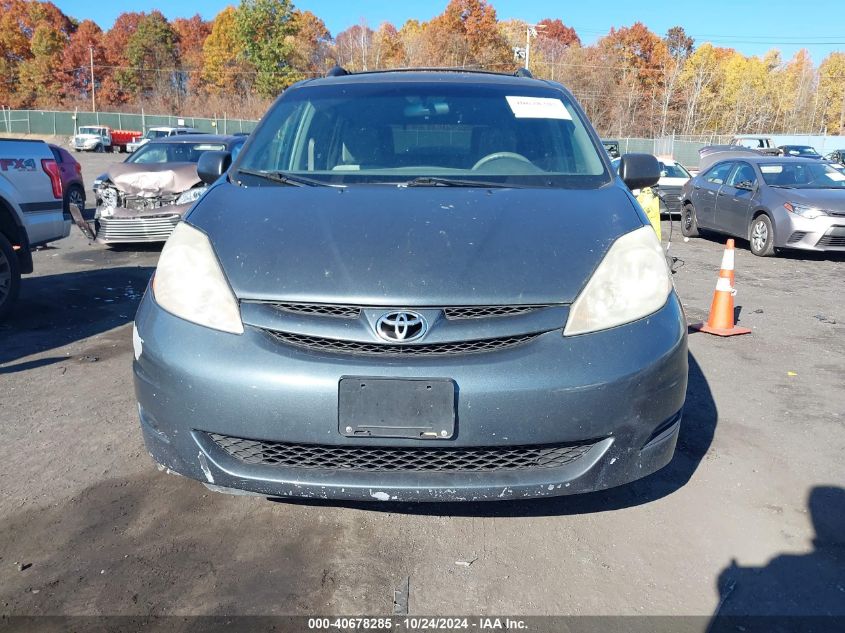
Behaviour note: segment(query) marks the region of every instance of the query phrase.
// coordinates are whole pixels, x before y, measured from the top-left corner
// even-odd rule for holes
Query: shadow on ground
[[[509,516],[556,516],[602,512],[636,506],[656,500],[672,493],[687,484],[711,445],[718,420],[718,411],[706,378],[694,357],[689,354],[689,377],[685,408],[676,453],[671,463],[658,472],[628,485],[594,493],[527,500],[439,503],[353,502],[287,498],[271,500],[283,504],[344,507],[383,512],[441,516],[471,516],[486,517]]]
[[[43,353],[112,329],[133,320],[139,302],[154,269],[149,266],[124,266],[80,271],[24,278],[19,299],[11,314],[0,326],[0,365],[36,354]],[[57,356],[50,359],[39,359],[15,366],[0,367],[0,373],[8,373],[64,360]]]
[[[154,615],[312,612],[329,603],[335,588],[334,578],[328,580],[323,571],[330,567],[343,527],[316,514],[301,512],[291,518],[261,498],[235,498],[205,491],[199,483],[149,469],[148,475],[102,480],[75,496],[45,507],[34,507],[0,518],[0,559],[4,568],[0,597],[4,615],[119,614]],[[29,567],[20,571],[17,562]],[[138,630],[128,626],[119,630]]]
[[[833,486],[821,486],[811,489],[808,500],[808,508],[815,532],[812,551],[804,554],[780,554],[761,567],[742,567],[734,560],[722,571],[717,582],[720,601],[708,631],[715,633],[742,631],[824,631],[845,630],[845,489]],[[818,618],[821,616],[836,616],[829,621]]]

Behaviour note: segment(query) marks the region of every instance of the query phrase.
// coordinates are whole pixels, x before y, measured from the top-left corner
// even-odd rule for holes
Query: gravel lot
[[[673,462],[657,474],[623,488],[595,494],[546,500],[465,505],[411,505],[280,502],[212,493],[199,483],[158,471],[143,448],[131,381],[131,321],[161,249],[154,247],[112,249],[89,244],[75,227],[70,237],[34,253],[36,273],[24,279],[19,305],[0,331],[0,601],[2,614],[391,614],[394,589],[410,577],[410,614],[680,614],[845,612],[845,489],[845,418],[845,282],[845,256],[789,255],[766,260],[753,257],[742,243],[737,252],[737,304],[751,335],[727,339],[691,334],[691,381],[679,447]],[[706,318],[724,245],[717,238],[682,241],[676,224],[671,252],[685,261],[674,278],[691,322]],[[87,184],[118,156],[79,154]]]

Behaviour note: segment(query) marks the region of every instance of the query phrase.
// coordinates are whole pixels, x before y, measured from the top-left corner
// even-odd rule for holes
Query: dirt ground
[[[131,321],[160,249],[91,246],[74,227],[70,237],[34,253],[36,273],[24,279],[19,303],[0,334],[0,614],[391,614],[394,590],[410,577],[410,614],[596,614],[831,613],[845,614],[845,489],[845,299],[845,257],[791,254],[773,259],[755,259],[741,242],[737,255],[737,300],[742,325],[753,328],[752,335],[727,339],[691,334],[691,385],[677,455],[666,469],[626,487],[595,494],[534,501],[460,505],[413,505],[282,502],[212,493],[197,482],[157,471],[142,445],[131,380]],[[723,247],[718,238],[681,241],[676,223],[670,252],[685,261],[674,277],[690,321],[703,320],[710,303]],[[81,155],[87,184],[117,156]]]

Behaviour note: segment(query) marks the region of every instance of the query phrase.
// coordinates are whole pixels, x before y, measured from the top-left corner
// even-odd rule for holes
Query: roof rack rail
[[[353,73],[346,72],[346,74],[353,74],[357,75],[364,74],[376,74],[402,72],[441,72],[462,73],[485,74],[501,76],[514,76],[514,73],[488,70],[480,68],[454,67],[399,67],[397,68],[380,69],[361,71],[357,71]]]
[[[533,74],[525,67],[521,67],[514,72],[514,76],[518,77],[533,78]]]
[[[350,75],[349,71],[339,65],[336,65],[326,73],[326,77],[332,77]]]

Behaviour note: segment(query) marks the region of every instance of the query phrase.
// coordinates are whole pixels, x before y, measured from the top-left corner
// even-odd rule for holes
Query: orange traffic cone
[[[689,326],[691,331],[700,331],[724,337],[750,333],[752,329],[737,327],[734,322],[734,304],[733,297],[736,292],[734,285],[734,239],[727,240],[720,272],[711,306],[709,317],[707,323],[700,323]]]

